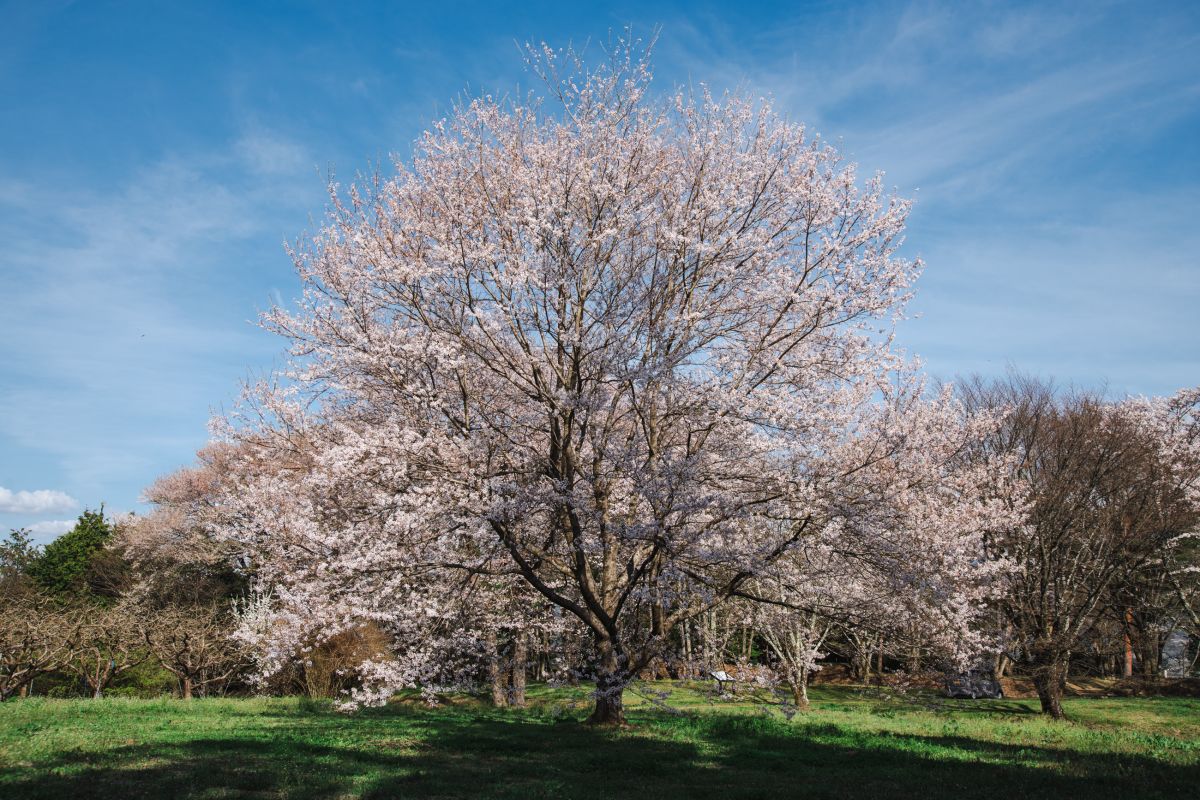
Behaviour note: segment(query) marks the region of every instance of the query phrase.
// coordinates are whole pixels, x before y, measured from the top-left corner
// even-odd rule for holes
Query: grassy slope
[[[1200,786],[1200,700],[1160,698],[1078,699],[1067,703],[1072,722],[1057,723],[1037,717],[1030,701],[960,701],[932,710],[863,696],[848,688],[815,689],[813,711],[790,722],[765,718],[753,704],[714,703],[701,693],[673,688],[672,705],[690,712],[682,717],[665,714],[630,697],[632,729],[600,732],[580,725],[568,691],[535,689],[529,712],[496,712],[469,700],[431,710],[407,702],[346,717],[295,699],[133,700],[24,700],[0,704],[0,798],[252,797],[277,798],[374,797],[641,798],[830,797],[1009,797],[1196,797]]]

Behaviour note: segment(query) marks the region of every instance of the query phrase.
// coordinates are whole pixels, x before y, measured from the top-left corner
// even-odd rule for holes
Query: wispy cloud
[[[887,169],[890,180],[909,193],[919,186],[925,196],[942,187],[960,203],[962,191],[995,191],[1013,169],[1072,156],[1106,138],[1145,135],[1191,112],[1200,93],[1195,54],[1200,47],[1194,27],[1168,13],[1125,21],[1121,9],[1101,6],[1084,10],[917,2],[904,5],[852,10],[836,7],[791,19],[783,18],[747,37],[730,29],[726,18],[701,14],[676,17],[666,24],[663,48],[675,68],[666,80],[691,80],[773,96],[779,109],[842,145],[843,151],[868,170]]]
[[[234,394],[238,377],[272,363],[282,344],[248,324],[263,306],[287,301],[297,285],[280,243],[297,235],[327,201],[315,168],[334,168],[343,179],[399,153],[462,92],[514,94],[538,85],[521,67],[513,41],[592,42],[588,55],[598,57],[607,29],[634,20],[636,34],[663,25],[655,60],[658,89],[692,82],[774,96],[778,109],[818,132],[868,172],[887,169],[887,182],[917,200],[905,249],[929,263],[915,302],[923,318],[901,328],[902,342],[942,375],[1014,361],[1083,383],[1102,376],[1136,392],[1163,392],[1200,374],[1200,354],[1191,342],[1200,294],[1194,214],[1200,182],[1200,23],[1192,3],[1159,3],[1151,13],[1134,3],[865,2],[853,4],[807,3],[751,8],[716,4],[640,7],[479,8],[417,15],[399,5],[350,16],[315,7],[272,20],[280,35],[264,42],[257,23],[152,14],[143,33],[163,46],[131,51],[75,15],[79,7],[25,4],[1,34],[0,84],[22,124],[0,128],[0,438],[0,484],[57,487],[93,506],[104,500],[128,506],[154,474],[188,461],[212,408]],[[136,20],[110,13],[101,17],[124,35]],[[192,47],[190,59],[162,57],[176,47]],[[0,528],[26,521],[0,510]]]
[[[236,144],[235,149],[242,162],[254,172],[266,175],[295,175],[307,169],[312,169],[315,161],[304,146],[280,135],[261,128],[256,128],[244,135]]]
[[[775,97],[776,107],[837,144],[865,172],[887,170],[887,182],[918,201],[908,229],[907,250],[928,262],[914,308],[924,317],[901,327],[901,340],[945,378],[963,370],[1000,371],[1008,361],[1086,384],[1108,382],[1113,391],[1166,392],[1197,379],[1200,359],[1189,334],[1200,295],[1194,210],[1197,206],[1196,109],[1200,107],[1200,44],[1195,15],[1166,3],[1151,16],[1128,4],[1102,3],[1084,7],[915,3],[855,8],[829,6],[746,33],[718,14],[682,16],[665,24],[664,50],[689,78]]]
[[[79,502],[64,492],[56,490],[20,490],[15,492],[4,487],[0,486],[0,512],[15,513],[44,514],[71,510],[79,506]]]
[[[115,186],[66,189],[60,182],[0,181],[0,232],[7,246],[0,258],[0,293],[6,297],[4,328],[13,333],[0,339],[0,449],[12,460],[57,462],[43,474],[89,502],[128,501],[156,472],[182,462],[205,437],[205,423],[212,409],[234,394],[239,377],[270,362],[279,345],[252,324],[259,310],[272,302],[267,286],[288,284],[292,271],[281,245],[287,231],[294,234],[323,188],[304,156],[305,148],[281,135],[260,129],[219,151],[166,155]]]

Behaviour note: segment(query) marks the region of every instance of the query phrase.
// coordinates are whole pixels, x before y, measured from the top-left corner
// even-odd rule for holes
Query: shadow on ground
[[[579,724],[519,716],[452,714],[426,721],[418,712],[392,711],[372,718],[371,738],[340,737],[317,731],[303,718],[280,719],[268,741],[202,738],[175,743],[122,745],[99,753],[62,755],[55,762],[10,772],[0,784],[0,796],[15,798],[263,797],[300,798],[366,797],[371,798],[478,797],[501,798],[708,798],[841,797],[913,798],[1192,797],[1200,780],[1200,765],[1179,766],[1136,755],[1092,755],[954,737],[874,734],[849,731],[832,724],[799,728],[759,718],[692,719],[681,725],[648,719],[632,731],[598,731]]]

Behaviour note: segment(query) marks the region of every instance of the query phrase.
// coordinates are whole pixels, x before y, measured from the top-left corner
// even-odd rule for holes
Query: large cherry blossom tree
[[[381,687],[415,680],[442,641],[461,634],[459,597],[485,580],[513,581],[583,627],[592,640],[597,724],[623,721],[622,689],[662,648],[674,627],[734,596],[757,598],[755,584],[807,540],[836,536],[859,562],[887,568],[912,591],[937,592],[918,564],[971,563],[953,537],[1005,512],[952,466],[955,441],[971,427],[952,424],[915,436],[929,416],[918,390],[895,376],[903,361],[891,350],[890,335],[921,265],[897,256],[909,203],[885,194],[880,176],[863,181],[833,148],[773,111],[769,102],[699,90],[651,95],[648,62],[638,48],[621,45],[600,68],[587,69],[569,53],[532,50],[529,64],[548,89],[545,99],[474,99],[431,128],[396,172],[332,194],[329,220],[294,256],[305,291],[297,310],[271,310],[265,324],[291,341],[292,364],[225,433],[250,445],[244,479],[225,507],[225,532],[253,543],[265,577],[305,621],[337,626],[367,612],[425,642],[423,656],[380,671]]]

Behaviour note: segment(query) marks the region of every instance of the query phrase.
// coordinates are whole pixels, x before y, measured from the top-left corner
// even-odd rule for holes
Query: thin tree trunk
[[[1124,642],[1124,660],[1123,677],[1127,678],[1131,678],[1133,674],[1134,651],[1130,631],[1133,621],[1132,612],[1126,608],[1125,619]]]

